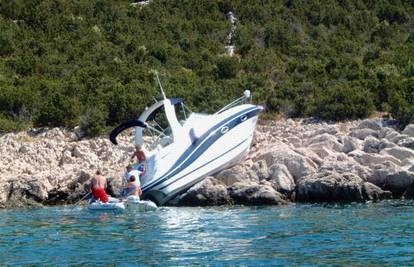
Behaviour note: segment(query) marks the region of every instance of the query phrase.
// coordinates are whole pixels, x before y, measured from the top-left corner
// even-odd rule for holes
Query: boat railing
[[[237,99],[225,106],[215,113],[215,114],[219,114],[235,106],[246,103],[251,102],[252,98],[251,93],[249,90],[245,90],[243,96]]]

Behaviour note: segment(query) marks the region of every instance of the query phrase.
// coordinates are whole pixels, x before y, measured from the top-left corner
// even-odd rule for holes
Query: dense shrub
[[[148,6],[132,7],[129,0],[111,1],[93,0],[89,1],[51,0],[16,1],[0,1],[0,131],[11,131],[30,126],[72,126],[80,124],[90,136],[98,134],[126,119],[133,118],[159,94],[151,70],[158,70],[169,97],[183,97],[194,111],[210,112],[220,108],[247,89],[252,90],[255,101],[265,105],[272,118],[276,112],[288,116],[319,116],[330,119],[349,119],[367,116],[374,110],[388,111],[403,123],[408,123],[413,112],[414,36],[411,29],[414,18],[414,7],[410,1],[296,1],[252,1],[230,0],[197,1],[153,0]],[[236,29],[232,42],[236,48],[234,57],[226,56],[225,51],[230,24],[226,15],[231,10],[237,18]]]
[[[350,87],[345,84],[341,84],[334,87],[327,89],[324,94],[316,97],[313,113],[321,117],[321,118],[334,120],[339,119],[356,119],[369,116],[374,111],[374,107],[371,95],[366,89],[355,87]]]

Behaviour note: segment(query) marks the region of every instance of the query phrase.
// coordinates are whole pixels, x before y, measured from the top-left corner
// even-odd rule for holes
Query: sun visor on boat
[[[118,126],[113,130],[112,131],[109,136],[112,143],[116,145],[118,144],[116,138],[120,133],[129,128],[134,127],[139,127],[146,128],[147,126],[145,123],[139,120],[133,119],[135,120],[131,120],[124,122]]]
[[[151,112],[146,119],[146,121],[154,120],[155,116],[165,107],[162,105],[159,106],[159,107],[155,109]],[[181,98],[172,98],[174,99],[170,99],[172,105],[174,105],[179,104],[183,102]]]

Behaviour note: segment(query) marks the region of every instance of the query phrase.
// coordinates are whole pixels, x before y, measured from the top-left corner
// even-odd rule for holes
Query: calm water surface
[[[186,266],[190,265],[215,266],[231,265],[254,266],[287,265],[390,265],[401,266],[414,265],[414,201],[387,201],[378,203],[339,205],[292,205],[281,207],[259,207],[162,208],[154,212],[132,214],[92,213],[83,208],[57,207],[32,210],[18,210],[0,211],[0,265],[115,265],[121,266],[140,265]]]

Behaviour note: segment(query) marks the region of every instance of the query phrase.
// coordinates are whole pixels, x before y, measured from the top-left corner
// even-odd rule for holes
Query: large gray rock
[[[401,165],[401,161],[398,159],[390,155],[386,155],[370,153],[364,153],[358,157],[354,157],[354,159],[362,165],[365,166],[370,166],[379,164],[383,164],[388,161],[393,163],[397,165]]]
[[[216,179],[212,177],[208,177],[191,188],[179,199],[179,205],[190,206],[206,206],[219,205],[232,204],[232,201],[228,193],[226,186],[222,183]]]
[[[407,135],[411,137],[414,137],[414,124],[410,124],[406,126],[402,133],[403,134]]]
[[[376,131],[380,131],[382,127],[382,126],[381,122],[377,120],[366,119],[359,124],[357,128],[360,129],[370,129]]]
[[[345,136],[344,139],[344,144],[342,152],[347,153],[351,152],[355,150],[361,150],[362,148],[361,141],[358,139],[354,137],[349,136]]]
[[[215,178],[223,183],[227,186],[229,186],[233,184],[238,182],[242,182],[246,180],[246,175],[243,175],[244,171],[243,167],[239,165],[237,165],[233,167],[232,168],[221,171],[220,173],[215,176]]]
[[[259,180],[268,179],[269,177],[269,172],[267,166],[266,161],[262,160],[258,160],[260,161],[255,162],[252,167],[252,171],[256,174],[259,179]]]
[[[371,183],[367,182],[364,182],[362,188],[363,193],[363,197],[365,200],[378,201],[384,199],[388,199],[392,198],[392,193],[389,191],[385,191],[383,190],[379,187]]]
[[[305,157],[306,158],[308,158],[318,165],[318,166],[322,164],[323,162],[322,158],[316,153],[313,151],[309,149],[304,147],[299,147],[301,148],[296,148],[292,150],[299,154]]]
[[[258,156],[257,156],[256,160],[263,160],[266,162],[267,166],[271,166],[277,163],[284,164],[295,179],[308,175],[315,172],[317,168],[317,164],[310,159],[305,157],[294,151],[288,146],[282,143],[277,143],[266,152]]]
[[[318,171],[321,172],[326,173],[326,172],[330,173],[345,174],[351,173],[365,180],[372,176],[372,171],[368,167],[360,165],[357,161],[352,158],[349,157],[344,160],[340,160],[342,159],[339,154],[338,156],[340,157],[330,158],[331,159],[325,161],[319,169]]]
[[[394,139],[399,137],[401,134],[398,132],[392,129],[393,130],[389,130],[383,134],[386,134],[384,135],[384,139],[389,140],[387,141],[393,142]]]
[[[404,198],[407,199],[414,199],[414,183],[412,183],[412,184],[408,186],[403,195]]]
[[[391,142],[386,139],[381,139],[378,147],[379,151],[381,151],[383,149],[388,148],[392,148],[397,146],[397,145]]]
[[[307,144],[310,147],[325,147],[330,149],[331,150],[339,152],[343,150],[343,144],[341,144],[338,140],[338,138],[332,135],[325,133],[320,135],[315,136],[308,141]]]
[[[361,140],[363,140],[369,136],[372,136],[378,138],[378,132],[374,130],[365,128],[363,129],[355,129],[351,132],[350,136],[355,137]]]
[[[407,189],[410,185],[414,183],[414,173],[406,170],[400,170],[400,171],[388,175],[386,178],[385,184],[383,188],[392,192],[395,198],[396,197],[401,197],[401,196]]]
[[[412,149],[413,151],[414,149],[414,137],[410,137],[408,138],[402,139],[397,142],[398,145],[401,146]]]
[[[396,165],[391,162],[387,162],[381,165],[375,165],[373,168],[373,176],[369,177],[368,181],[380,187],[385,190],[388,190],[392,192],[394,197],[400,197],[414,181],[414,173],[400,167]]]
[[[386,155],[390,155],[400,160],[403,160],[409,158],[414,158],[414,151],[410,149],[403,147],[396,147],[392,148],[388,148],[381,150],[381,152],[379,153]]]
[[[273,164],[269,169],[269,180],[273,187],[279,192],[286,195],[290,195],[295,189],[295,183],[293,178],[286,166],[282,164]]]
[[[235,204],[252,205],[280,205],[288,203],[284,200],[282,195],[274,189],[271,185],[267,184],[254,184],[236,183],[227,189],[230,196]]]
[[[372,136],[369,136],[364,140],[363,145],[363,151],[367,153],[377,153],[379,152],[380,140]]]
[[[389,193],[384,191],[372,184],[365,182],[360,178],[354,174],[348,173],[341,174],[325,172],[311,175],[300,179],[297,184],[296,197],[298,201],[303,202],[358,202],[366,200],[376,200],[389,197]]]
[[[297,184],[296,199],[301,202],[340,202],[363,201],[363,196],[361,186],[363,182],[359,177],[353,174],[341,174],[324,172],[307,176],[300,179]]]

